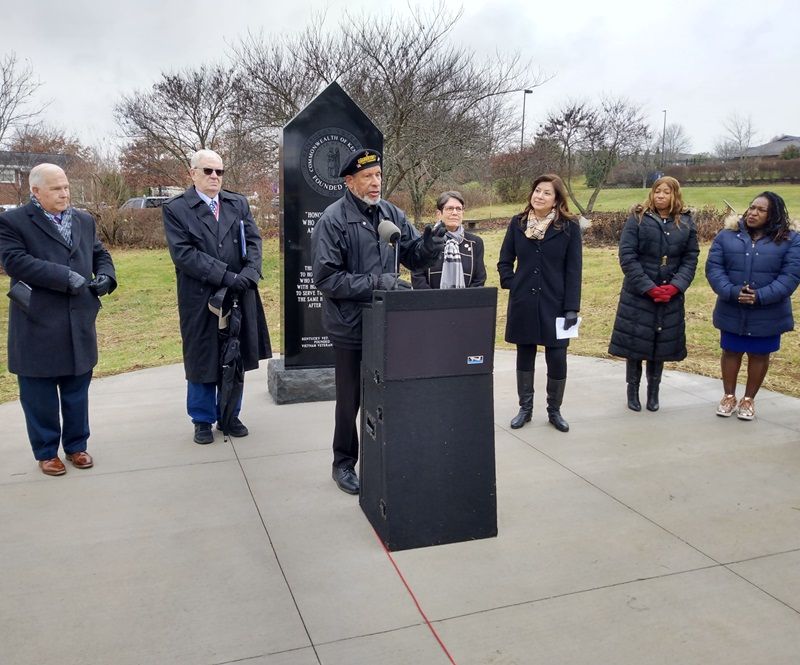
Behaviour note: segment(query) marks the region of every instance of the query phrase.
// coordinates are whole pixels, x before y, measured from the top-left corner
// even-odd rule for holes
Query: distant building
[[[745,157],[758,158],[780,157],[784,150],[792,146],[800,150],[800,136],[783,135],[770,142],[759,146],[752,147],[746,150],[744,154]]]
[[[0,206],[9,205],[19,205],[27,201],[29,189],[28,176],[32,168],[38,164],[45,163],[52,163],[66,169],[73,158],[69,156],[49,153],[39,153],[0,151]]]

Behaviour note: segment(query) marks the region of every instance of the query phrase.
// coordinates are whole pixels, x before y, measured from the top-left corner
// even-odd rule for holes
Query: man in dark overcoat
[[[87,451],[87,441],[90,434],[88,415],[88,389],[98,357],[95,321],[101,305],[99,298],[116,289],[116,276],[112,259],[98,238],[94,219],[89,213],[71,208],[68,178],[61,168],[52,164],[39,164],[29,174],[31,201],[25,206],[0,214],[0,261],[11,279],[12,295],[9,311],[8,346],[8,369],[18,377],[20,397],[31,447],[43,473],[47,475],[63,475],[67,470],[57,453],[60,443],[68,460],[78,469],[93,467],[93,460]]]
[[[394,251],[399,252],[399,261],[411,270],[422,269],[431,265],[443,251],[444,239],[433,234],[430,226],[426,227],[424,236],[420,236],[400,209],[381,198],[382,169],[380,152],[367,149],[353,153],[340,171],[346,186],[345,195],[327,208],[315,225],[312,235],[313,271],[315,284],[323,296],[323,324],[335,351],[335,383],[336,397],[332,476],[338,487],[349,494],[359,494],[360,486],[354,468],[358,459],[359,447],[356,419],[360,404],[360,371],[362,340],[362,307],[371,301],[373,290],[390,290],[399,286],[411,287],[407,284],[402,284],[394,270]],[[400,235],[393,247],[380,239],[377,228],[382,220],[389,220],[399,228]]]
[[[187,412],[194,426],[194,441],[199,444],[213,443],[212,425],[219,420],[219,317],[209,310],[208,301],[221,287],[226,287],[228,297],[236,296],[242,314],[240,335],[242,360],[245,371],[257,368],[260,360],[271,357],[271,346],[263,307],[257,288],[262,276],[262,241],[245,196],[221,189],[224,172],[222,157],[210,150],[199,150],[192,156],[190,174],[194,184],[183,193],[167,201],[163,207],[163,220],[170,253],[176,268],[178,305],[187,389]],[[229,433],[236,437],[248,436],[249,431],[239,418],[239,404]]]

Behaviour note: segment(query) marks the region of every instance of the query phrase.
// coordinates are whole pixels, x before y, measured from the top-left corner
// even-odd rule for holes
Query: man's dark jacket
[[[50,219],[32,202],[0,215],[0,261],[11,280],[11,285],[21,280],[32,288],[28,313],[14,302],[10,302],[8,334],[8,370],[22,376],[41,378],[83,375],[94,367],[98,359],[95,321],[101,305],[98,297],[85,286],[75,295],[67,294],[70,270],[77,272],[88,281],[101,272],[112,278],[111,291],[117,286],[113,260],[97,237],[95,219],[87,212],[72,210],[72,246],[66,242]]]
[[[218,221],[193,186],[163,204],[163,220],[170,253],[176,268],[178,304],[186,380],[195,383],[213,383],[219,379],[219,348],[218,317],[208,309],[208,299],[221,287],[226,270],[238,273],[257,285],[262,275],[262,242],[245,196],[223,190],[219,192],[220,212]],[[253,287],[238,296],[242,314],[241,353],[245,371],[257,368],[260,360],[271,357],[271,346],[263,307],[257,288]],[[245,257],[241,257],[241,221],[244,225]]]
[[[345,349],[360,350],[362,341],[361,322],[363,305],[370,302],[380,274],[394,272],[394,248],[381,241],[372,223],[358,208],[354,198],[349,192],[328,207],[315,225],[312,236],[313,272],[315,284],[323,295],[323,325],[333,345]],[[428,258],[422,247],[422,239],[401,210],[383,199],[377,203],[379,220],[388,219],[402,231],[398,242],[400,262],[412,271],[426,267],[436,258]]]

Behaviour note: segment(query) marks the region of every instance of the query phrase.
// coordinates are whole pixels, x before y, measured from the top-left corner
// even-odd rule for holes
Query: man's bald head
[[[54,164],[48,163],[44,163],[34,166],[31,170],[29,176],[29,185],[32,192],[34,186],[39,187],[41,186],[44,178],[49,174],[58,174],[66,176],[62,168]]]
[[[54,164],[44,163],[32,168],[29,177],[30,190],[39,202],[44,210],[53,214],[59,214],[68,208],[70,204],[70,196],[68,179],[62,168]]]

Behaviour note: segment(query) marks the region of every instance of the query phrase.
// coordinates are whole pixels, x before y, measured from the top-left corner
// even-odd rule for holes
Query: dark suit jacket
[[[72,222],[72,247],[65,241],[53,224],[36,205],[30,203],[22,207],[0,214],[0,261],[13,282],[22,281],[32,287],[30,307],[27,313],[15,303],[11,302],[9,312],[8,359],[9,371],[22,376],[37,377],[78,376],[91,370],[97,364],[96,317],[101,306],[100,301],[87,287],[75,295],[67,294],[69,270],[80,273],[87,281],[101,272],[112,278],[112,291],[116,286],[115,270],[111,257],[98,238],[94,219],[88,212],[74,211]]]
[[[186,380],[197,383],[217,382],[219,372],[218,319],[208,308],[208,300],[220,287],[226,270],[241,274],[257,285],[262,275],[262,241],[245,196],[224,190],[219,192],[220,212],[218,221],[193,187],[166,202],[162,207],[165,232],[171,256],[176,268],[178,304]],[[240,337],[244,370],[257,369],[260,359],[271,357],[271,348],[264,311],[257,288],[251,288],[239,297],[242,319]],[[242,258],[241,221],[244,227],[245,254]]]

